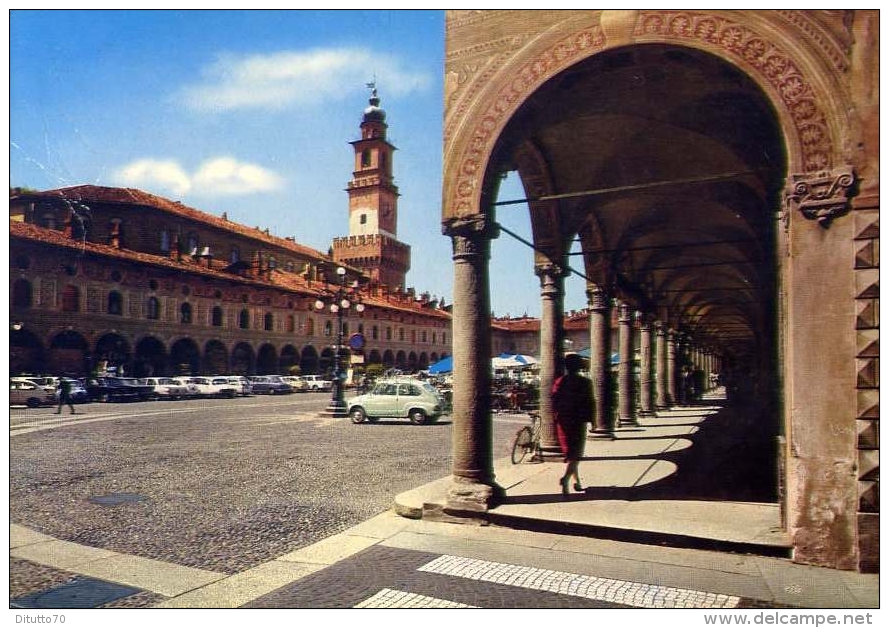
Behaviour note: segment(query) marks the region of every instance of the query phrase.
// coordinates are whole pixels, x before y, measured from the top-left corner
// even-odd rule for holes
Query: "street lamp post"
[[[341,353],[343,346],[343,320],[352,305],[350,298],[352,294],[346,284],[346,268],[338,267],[336,271],[339,278],[338,287],[329,303],[319,298],[314,305],[317,312],[327,309],[336,316],[337,323],[336,342],[334,349],[334,377],[331,400],[327,408],[322,412],[322,416],[342,418],[348,415],[344,398],[343,381],[345,376],[342,372]],[[355,310],[360,313],[364,310],[364,306],[359,300],[355,305]]]

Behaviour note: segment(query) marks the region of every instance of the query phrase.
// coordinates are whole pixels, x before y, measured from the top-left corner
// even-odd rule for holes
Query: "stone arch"
[[[277,374],[278,362],[277,351],[273,345],[266,343],[261,346],[257,353],[256,369],[258,374],[264,375],[267,374]]]
[[[290,344],[286,344],[281,350],[279,360],[280,369],[279,370],[281,374],[288,375],[291,367],[300,365],[300,357],[296,348]]]
[[[157,338],[152,336],[146,336],[138,341],[135,347],[133,376],[138,377],[145,377],[163,375],[169,374],[168,356],[163,342]]]
[[[228,374],[228,353],[226,347],[221,341],[214,339],[206,342],[204,349],[203,370],[208,374]]]
[[[483,196],[492,188],[486,168],[501,132],[514,113],[540,86],[577,62],[606,50],[632,44],[659,42],[696,48],[720,57],[750,77],[770,99],[778,116],[786,140],[790,172],[819,172],[845,163],[838,130],[848,128],[848,110],[835,94],[840,92],[816,78],[844,61],[832,52],[829,41],[819,50],[807,51],[793,42],[784,20],[808,23],[810,19],[798,11],[776,11],[739,22],[731,11],[706,11],[632,10],[601,12],[599,22],[591,22],[588,16],[569,12],[559,27],[551,28],[511,58],[502,53],[491,57],[503,65],[491,65],[473,76],[468,85],[457,90],[458,76],[446,76],[446,99],[455,101],[445,120],[445,167],[442,220],[468,217],[484,210]],[[457,134],[457,123],[472,121],[475,126]]]
[[[124,375],[129,375],[132,371],[132,356],[129,342],[122,335],[111,332],[103,335],[96,341],[94,352],[94,358],[99,368],[104,363],[107,368],[114,368],[116,373],[120,375],[122,370]]]
[[[231,352],[231,372],[240,375],[249,375],[254,374],[254,352],[252,347],[246,342],[240,342],[235,345]]]
[[[186,337],[180,339],[173,343],[170,349],[170,358],[174,374],[193,375],[200,373],[201,366],[200,351],[195,341],[191,338]]]
[[[13,328],[10,334],[9,359],[10,374],[14,375],[24,373],[41,373],[46,370],[44,346],[38,336],[29,330],[22,328],[17,329]],[[82,344],[85,349],[87,343],[83,339]]]
[[[318,354],[315,348],[311,345],[306,345],[300,353],[299,363],[302,374],[315,374],[318,372],[319,362]]]

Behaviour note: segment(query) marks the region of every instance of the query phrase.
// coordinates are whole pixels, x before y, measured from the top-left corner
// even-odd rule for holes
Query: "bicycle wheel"
[[[516,435],[513,443],[511,457],[513,464],[519,464],[533,448],[533,436],[531,428],[526,426],[520,429]]]

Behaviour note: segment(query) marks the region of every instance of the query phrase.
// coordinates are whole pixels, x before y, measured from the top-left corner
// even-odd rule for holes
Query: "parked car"
[[[137,380],[142,384],[152,386],[153,388],[153,397],[156,399],[181,399],[189,396],[189,391],[186,385],[182,384],[171,378],[157,377],[151,377]]]
[[[151,399],[153,392],[153,387],[147,385],[139,384],[137,380],[114,377],[97,377],[87,381],[86,387],[91,400],[97,400],[102,402],[121,401],[134,401]]]
[[[308,392],[308,385],[301,377],[297,376],[282,376],[281,379],[292,387],[294,392]]]
[[[235,386],[238,395],[245,396],[250,396],[253,392],[251,380],[244,376],[228,376],[228,379],[231,384]]]
[[[73,403],[86,403],[90,401],[89,393],[83,383],[80,380],[64,377],[59,379],[59,383],[55,388],[54,393],[56,401],[59,399],[60,393],[61,380],[65,380],[69,383],[70,387],[69,395]]]
[[[36,408],[42,405],[48,405],[57,403],[54,391],[49,391],[38,385],[29,381],[17,381],[11,378],[10,383],[10,405],[26,405],[31,408]]]
[[[170,379],[178,385],[185,387],[186,391],[185,395],[187,399],[200,396],[201,392],[199,388],[196,384],[190,382],[190,377],[173,377],[168,379]]]
[[[235,385],[231,383],[227,377],[191,377],[188,381],[198,387],[201,396],[206,397],[220,397],[233,398],[238,394]]]
[[[294,392],[292,387],[282,380],[280,376],[251,376],[250,379],[253,389],[253,394],[289,394]]]
[[[408,418],[414,425],[435,422],[445,410],[445,401],[436,389],[428,383],[417,379],[399,377],[378,380],[369,393],[346,399],[346,404],[352,423],[362,423],[366,420],[374,422],[383,417]]]
[[[300,377],[307,385],[308,391],[331,391],[333,384],[332,380],[328,380],[319,375],[306,375]]]

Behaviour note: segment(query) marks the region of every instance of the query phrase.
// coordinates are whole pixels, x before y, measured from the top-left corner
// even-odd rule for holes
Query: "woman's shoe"
[[[575,491],[579,492],[583,492],[584,490],[580,482],[575,482],[573,487]]]
[[[563,495],[569,495],[568,482],[568,478],[561,478],[560,480],[560,484],[561,490]]]

